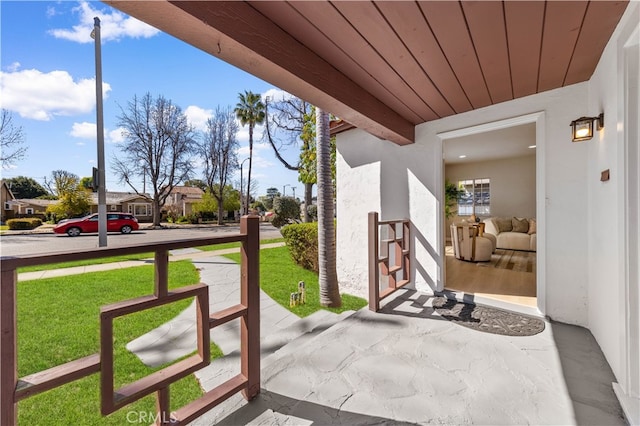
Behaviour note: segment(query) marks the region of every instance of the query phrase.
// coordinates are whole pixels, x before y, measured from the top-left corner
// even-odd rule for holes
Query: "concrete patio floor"
[[[445,320],[431,309],[432,297],[410,290],[401,290],[395,298],[388,300],[379,313],[360,310],[311,338],[293,342],[262,356],[262,393],[250,403],[237,394],[191,424],[198,425],[273,425],[472,424],[497,425],[538,424],[622,425],[626,424],[611,385],[615,378],[589,330],[560,323],[547,322],[544,332],[530,337],[508,337],[475,331]],[[207,390],[225,379],[226,374],[219,374],[229,363],[239,365],[237,355],[232,354],[214,362],[198,375]]]

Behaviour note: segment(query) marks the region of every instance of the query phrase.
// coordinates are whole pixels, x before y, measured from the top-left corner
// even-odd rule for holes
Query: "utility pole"
[[[103,108],[102,74],[101,51],[100,24],[100,19],[94,16],[94,29],[91,35],[95,42],[95,58],[96,80],[96,110],[97,132],[98,187],[98,217],[99,247],[107,247],[107,225],[106,202],[105,156],[104,153],[104,131]]]
[[[291,186],[290,184],[287,184],[283,185],[283,192],[282,196],[285,197],[286,195],[286,188],[287,186]]]

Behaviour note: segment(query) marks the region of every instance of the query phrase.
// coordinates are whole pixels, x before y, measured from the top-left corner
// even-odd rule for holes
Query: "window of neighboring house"
[[[486,216],[491,214],[490,207],[490,178],[479,178],[459,181],[457,186],[461,189],[462,193],[458,201],[458,216],[469,216],[474,213],[477,215]]]
[[[110,210],[112,211],[116,211],[118,207],[117,205],[110,205]]]
[[[6,202],[4,204],[4,210],[10,210],[12,209],[10,203]]]
[[[34,209],[32,208],[26,208],[26,211],[25,209],[26,214],[30,215],[34,214]]]
[[[151,216],[151,205],[146,203],[134,203],[128,205],[128,212],[134,215],[135,216]]]

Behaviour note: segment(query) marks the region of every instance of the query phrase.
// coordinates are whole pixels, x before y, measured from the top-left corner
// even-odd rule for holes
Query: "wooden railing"
[[[259,344],[260,335],[259,250],[259,222],[256,216],[246,216],[241,219],[240,233],[233,235],[172,241],[117,248],[102,248],[77,253],[68,252],[52,254],[1,258],[0,305],[0,426],[17,425],[17,405],[20,400],[93,374],[101,373],[101,410],[103,415],[109,414],[134,401],[155,392],[157,396],[157,419],[169,424],[186,424],[241,390],[245,399],[253,399],[260,391],[260,367]],[[100,352],[18,379],[17,316],[17,268],[31,266],[149,252],[155,252],[155,285],[154,294],[103,306],[100,313]],[[197,313],[198,349],[197,354],[169,366],[135,382],[114,390],[112,325],[114,318],[191,297],[196,297]],[[208,286],[204,283],[168,290],[169,250],[241,241],[241,262],[240,303],[221,311],[209,314]],[[210,364],[210,329],[237,318],[241,318],[241,370],[239,374],[180,409],[170,412],[169,385],[174,382]]]
[[[410,222],[406,219],[400,220],[378,221],[378,212],[370,212],[368,216],[368,235],[369,295],[369,309],[375,312],[379,310],[381,300],[390,295],[398,289],[410,283],[410,260],[411,256],[410,247]],[[381,283],[381,276],[387,279],[387,284]],[[380,233],[387,234],[380,240]]]

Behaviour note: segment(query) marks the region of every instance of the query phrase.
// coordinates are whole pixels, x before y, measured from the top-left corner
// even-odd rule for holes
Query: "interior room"
[[[535,123],[532,123],[458,138],[447,139],[444,143],[445,192],[448,196],[445,212],[446,256],[445,289],[532,307],[536,306],[536,171]]]

